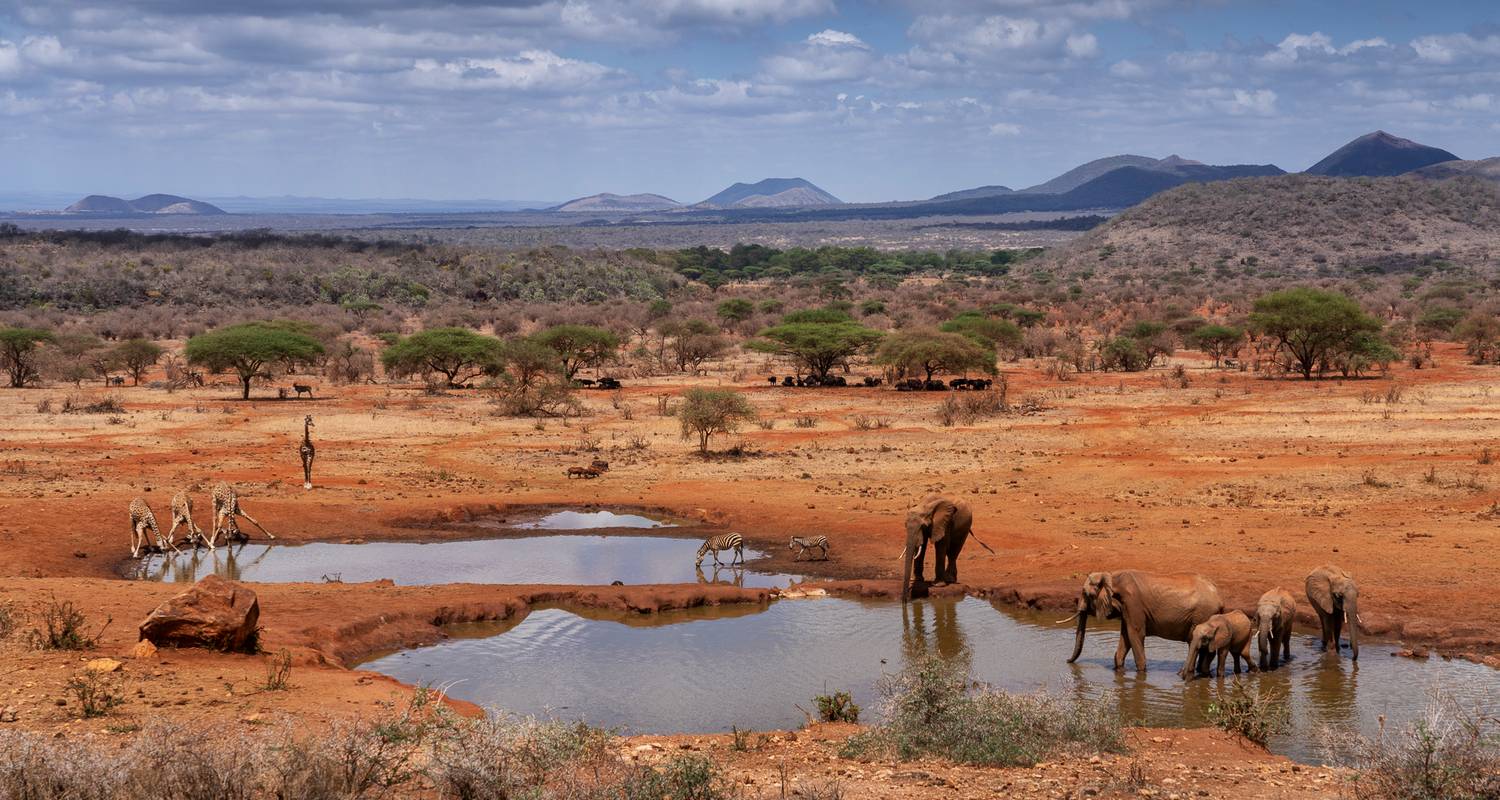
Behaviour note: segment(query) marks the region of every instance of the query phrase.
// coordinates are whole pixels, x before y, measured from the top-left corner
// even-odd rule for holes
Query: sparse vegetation
[[[1354,737],[1336,738],[1328,743],[1332,758],[1349,762],[1355,771],[1350,783],[1355,797],[1377,800],[1490,800],[1500,796],[1500,722],[1464,709],[1449,697],[1434,693],[1423,716],[1397,732],[1383,729],[1376,738]]]
[[[818,712],[819,720],[825,722],[842,722],[855,723],[859,721],[860,709],[858,705],[854,703],[852,695],[846,691],[838,691],[830,693],[816,695],[813,700]]]
[[[305,332],[308,327],[295,323],[255,322],[231,326],[195,336],[187,341],[184,352],[189,363],[215,371],[231,371],[237,373],[242,389],[242,399],[248,399],[252,380],[273,364],[308,363],[325,351],[323,345]]]
[[[102,717],[125,701],[119,690],[118,682],[112,675],[94,669],[86,669],[68,680],[66,687],[78,702],[82,716],[86,718]]]
[[[743,394],[734,391],[693,388],[684,393],[683,402],[677,413],[681,428],[681,434],[684,439],[696,436],[700,453],[707,454],[711,436],[725,434],[736,432],[742,423],[753,421],[757,414]]]
[[[883,713],[882,722],[845,742],[844,757],[894,757],[904,760],[933,755],[962,763],[996,766],[1029,766],[1061,753],[1123,752],[1124,738],[1117,710],[1105,701],[1079,698],[1062,698],[1044,694],[1015,694],[987,688],[972,688],[966,663],[924,655],[898,674],[884,676],[879,686]]]
[[[30,642],[36,649],[49,650],[80,650],[93,649],[105,627],[113,620],[107,620],[97,631],[89,632],[87,616],[70,600],[59,600],[53,595],[49,600],[41,604],[34,615],[36,625],[29,634]]]
[[[1207,705],[1205,713],[1210,722],[1221,729],[1263,746],[1274,736],[1289,729],[1291,718],[1290,708],[1285,695],[1273,690],[1247,689],[1244,684],[1236,681]]]

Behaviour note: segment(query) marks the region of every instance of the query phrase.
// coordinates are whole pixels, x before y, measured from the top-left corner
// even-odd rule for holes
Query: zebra
[[[722,564],[719,560],[719,551],[733,549],[736,555],[729,564],[743,563],[743,537],[737,533],[729,533],[712,537],[706,540],[698,550],[695,564],[701,565],[704,557],[709,551],[713,552],[714,561],[716,565]]]
[[[789,544],[789,549],[796,550],[793,560],[800,560],[808,550],[816,548],[822,550],[818,560],[827,560],[829,545],[827,537],[822,535],[814,537],[791,537]]]

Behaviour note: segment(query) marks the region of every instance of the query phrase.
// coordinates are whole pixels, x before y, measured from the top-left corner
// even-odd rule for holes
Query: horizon
[[[305,198],[441,202],[559,202],[600,193],[659,194],[690,205],[731,185],[772,176],[801,177],[849,203],[912,200],[988,184],[1023,189],[1095,158],[1131,153],[1160,158],[1174,154],[1212,164],[1272,164],[1297,173],[1357,136],[1381,129],[1471,159],[1493,156],[1500,112],[1492,87],[1500,74],[1500,15],[1451,0],[1423,4],[1420,15],[1406,3],[1149,0],[866,2],[843,0],[545,0],[352,4],[330,0],[238,12],[234,3],[205,4],[174,0],[42,3],[0,0],[0,139],[12,155],[10,179],[0,195],[71,193],[130,197],[160,192],[195,198]]]

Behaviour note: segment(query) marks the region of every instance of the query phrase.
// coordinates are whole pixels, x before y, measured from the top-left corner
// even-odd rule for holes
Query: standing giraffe
[[[246,538],[239,528],[236,517],[241,515],[254,524],[272,540],[276,538],[255,519],[243,511],[233,487],[225,481],[214,484],[211,492],[214,514],[213,529],[211,535],[210,550],[214,549],[221,530],[225,533],[226,544],[236,538]]]
[[[315,449],[310,437],[310,430],[313,425],[312,415],[306,415],[304,423],[304,437],[299,449],[304,471],[304,489],[309,491],[312,487],[311,475]]]
[[[154,535],[157,548],[164,553],[170,548],[174,553],[178,551],[170,539],[164,539],[153,513],[144,499],[136,496],[129,504],[129,513],[132,536],[132,558],[138,557],[147,544],[147,531]]]
[[[169,543],[174,541],[175,531],[180,524],[187,528],[188,536],[187,541],[189,545],[196,546],[197,542],[204,539],[203,533],[193,520],[192,514],[193,510],[190,494],[186,491],[179,491],[171,498],[171,508],[172,522],[166,539]]]

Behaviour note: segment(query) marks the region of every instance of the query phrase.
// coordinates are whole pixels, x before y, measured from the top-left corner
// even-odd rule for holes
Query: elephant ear
[[[1218,624],[1213,627],[1212,636],[1212,648],[1216,651],[1223,649],[1229,646],[1231,637],[1230,627],[1226,624]]]
[[[931,515],[931,522],[934,535],[945,535],[950,521],[954,516],[956,509],[952,502],[944,498],[939,500],[934,506]]]

